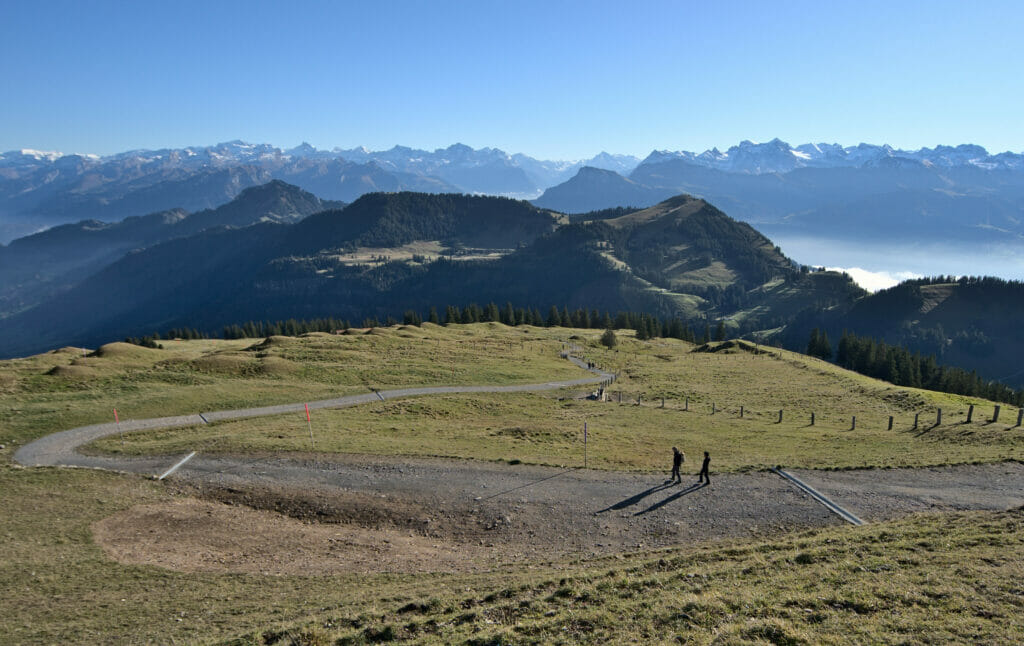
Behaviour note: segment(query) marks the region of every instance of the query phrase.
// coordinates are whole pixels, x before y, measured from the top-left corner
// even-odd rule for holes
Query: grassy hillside
[[[982,400],[892,386],[798,354],[734,342],[700,347],[670,339],[639,343],[620,331],[621,345],[610,351],[598,343],[598,331],[568,331],[588,359],[621,375],[605,403],[567,396],[573,393],[538,394],[456,395],[381,402],[357,408],[316,412],[319,451],[454,457],[572,466],[582,462],[582,429],[585,422],[589,430],[589,465],[601,469],[655,472],[664,471],[666,447],[678,445],[694,457],[706,449],[714,455],[717,471],[762,469],[780,464],[791,467],[826,468],[917,466],[1024,459],[1024,429],[1011,429],[1017,410],[1005,406],[999,424],[987,424],[993,405]],[[304,417],[274,416],[128,436],[125,449],[118,438],[98,443],[101,450],[133,453],[307,451],[309,446]],[[296,340],[288,347],[266,351],[274,357],[311,356],[310,340]],[[435,331],[455,338],[481,326],[455,326]],[[370,381],[383,387],[400,383],[380,373]],[[430,375],[409,374],[407,383],[428,383]],[[969,404],[978,406],[970,426],[964,423]],[[334,338],[318,337],[318,348],[336,345]],[[938,408],[943,408],[943,425],[934,427]],[[530,335],[554,335],[552,330],[532,329]],[[888,430],[888,416],[894,416],[893,430]],[[503,326],[491,326],[508,334],[515,334]],[[500,350],[501,336],[491,340]]]
[[[581,421],[589,422],[593,465],[600,469],[663,472],[665,447],[678,443],[690,452],[710,447],[718,470],[742,470],[780,462],[791,466],[834,467],[998,461],[1024,458],[1023,430],[983,422],[989,404],[979,401],[974,424],[962,424],[968,399],[893,387],[793,353],[727,342],[699,348],[667,339],[640,343],[623,332],[614,351],[599,345],[595,331],[506,327],[498,324],[441,327],[428,325],[337,336],[315,334],[296,339],[169,342],[163,351],[113,343],[89,354],[72,348],[0,364],[0,497],[4,550],[0,565],[0,632],[12,643],[129,643],[348,644],[396,641],[432,643],[684,643],[1013,642],[1021,636],[1024,516],[1018,511],[919,516],[891,522],[584,560],[509,566],[472,574],[285,575],[189,573],[115,562],[96,542],[92,530],[100,520],[138,505],[182,500],[189,494],[132,476],[73,469],[25,469],[9,464],[13,449],[32,438],[73,426],[111,420],[114,406],[124,419],[317,399],[380,388],[425,384],[527,383],[580,377],[580,371],[557,356],[564,343],[578,344],[593,361],[622,374],[612,392],[623,391],[623,403],[576,400],[570,394],[419,398],[314,414],[319,450],[389,454],[425,454],[557,464],[578,462]],[[267,418],[128,437],[128,451],[165,451],[187,446],[209,452],[303,451],[304,419]],[[922,434],[941,405],[946,424]],[[910,432],[914,412],[922,412],[922,430]],[[894,431],[885,430],[889,413],[898,416]],[[640,407],[626,404],[642,393]]]

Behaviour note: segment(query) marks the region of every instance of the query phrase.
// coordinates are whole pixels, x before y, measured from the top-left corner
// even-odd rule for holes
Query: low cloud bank
[[[891,272],[882,271],[874,272],[858,267],[843,268],[839,267],[830,267],[826,269],[847,273],[861,287],[871,292],[876,292],[893,286],[902,281],[922,277],[922,275],[907,271]]]

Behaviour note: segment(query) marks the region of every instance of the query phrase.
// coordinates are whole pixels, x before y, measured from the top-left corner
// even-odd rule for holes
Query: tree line
[[[442,325],[496,322],[510,326],[529,325],[540,327],[556,327],[613,330],[632,329],[639,340],[655,338],[673,338],[695,343],[725,340],[726,329],[724,320],[718,320],[713,329],[710,321],[702,319],[693,326],[687,321],[678,317],[662,318],[645,312],[619,311],[613,316],[610,312],[593,309],[551,306],[545,315],[537,308],[517,307],[508,301],[503,307],[491,302],[484,306],[473,303],[465,306],[448,305],[441,309],[431,306],[425,315],[415,310],[406,310],[400,319],[389,315],[382,320],[375,316],[364,318],[358,325],[363,328],[386,327],[399,324],[419,326],[426,322]],[[292,319],[273,321],[254,321],[224,326],[219,335],[222,339],[263,338],[270,336],[297,336],[312,332],[337,332],[355,327],[349,320],[330,317],[306,320]],[[211,332],[193,328],[173,328],[162,334],[157,333],[140,337],[128,337],[124,341],[148,347],[158,347],[157,342],[163,339],[211,339]]]
[[[934,355],[925,356],[897,345],[890,345],[866,336],[858,336],[845,331],[838,343],[834,358],[835,364],[859,373],[898,385],[982,398],[1017,406],[1024,406],[1024,389],[1016,390],[1008,385],[983,379],[974,371],[938,364]],[[806,354],[828,360],[833,360],[833,352],[826,333],[814,327],[809,338]]]

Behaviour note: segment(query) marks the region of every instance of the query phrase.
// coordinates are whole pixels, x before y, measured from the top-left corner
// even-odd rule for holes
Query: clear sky
[[[0,150],[25,148],[106,154],[132,149],[205,145],[235,139],[292,147],[305,140],[319,148],[364,146],[381,150],[397,144],[432,149],[457,142],[552,159],[579,159],[603,150],[644,156],[653,149],[698,150],[778,137],[789,142],[886,143],[906,150],[939,144],[978,143],[993,152],[1024,151],[1024,1],[772,1],[446,1],[276,2],[219,0],[152,2],[2,0],[0,19]]]

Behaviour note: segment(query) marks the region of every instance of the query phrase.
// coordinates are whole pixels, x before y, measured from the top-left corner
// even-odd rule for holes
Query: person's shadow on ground
[[[598,514],[610,511],[620,510],[638,503],[646,497],[661,490],[667,489],[674,484],[674,480],[670,480],[657,485],[637,494],[596,512]]]
[[[709,483],[695,483],[689,487],[674,494],[660,501],[653,504],[644,510],[636,512],[633,516],[638,516],[648,513],[677,500],[682,497],[709,485]]]

